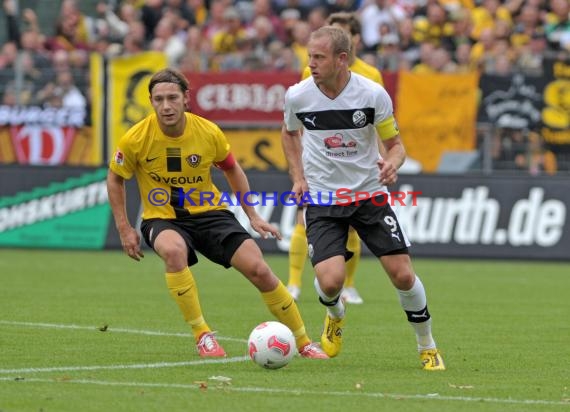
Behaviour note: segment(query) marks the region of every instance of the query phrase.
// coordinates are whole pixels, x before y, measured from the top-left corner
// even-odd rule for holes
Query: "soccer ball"
[[[272,321],[268,321],[260,324],[253,329],[248,339],[249,356],[254,362],[263,367],[269,369],[278,369],[288,364],[297,352],[296,347],[296,342],[293,334],[289,328],[280,322]]]

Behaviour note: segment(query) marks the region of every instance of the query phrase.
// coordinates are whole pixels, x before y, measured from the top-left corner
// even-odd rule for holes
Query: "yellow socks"
[[[199,301],[197,287],[190,269],[187,267],[180,272],[168,273],[165,274],[166,283],[170,293],[178,305],[183,315],[185,320],[191,327],[196,342],[202,333],[211,331],[203,317]]]
[[[291,236],[289,252],[289,278],[288,285],[300,287],[302,282],[301,279],[307,256],[308,250],[306,234],[304,225],[296,224]]]
[[[356,230],[350,229],[348,234],[347,249],[354,253],[351,259],[346,262],[346,270],[347,276],[345,282],[345,287],[354,287],[354,277],[361,255],[361,242]]]
[[[282,282],[280,281],[276,289],[272,291],[261,293],[264,302],[270,311],[279,321],[291,329],[296,340],[297,348],[299,349],[311,342],[306,332],[304,324],[297,306],[294,300]]]

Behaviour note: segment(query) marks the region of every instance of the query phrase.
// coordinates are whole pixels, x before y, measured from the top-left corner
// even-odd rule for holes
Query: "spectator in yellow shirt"
[[[512,17],[510,12],[506,7],[502,6],[500,0],[483,0],[482,4],[472,10],[472,15],[473,29],[471,35],[473,39],[478,40],[483,30],[488,28],[493,29],[497,21],[501,20],[506,22],[512,26]]]

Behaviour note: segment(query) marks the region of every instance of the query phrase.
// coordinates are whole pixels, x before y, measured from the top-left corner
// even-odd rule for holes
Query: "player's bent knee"
[[[390,274],[391,279],[394,286],[401,290],[408,290],[412,288],[415,280],[415,275],[413,272],[406,270],[401,270],[394,273]]]
[[[319,286],[322,291],[326,296],[333,297],[340,293],[344,284],[344,278],[340,276],[327,276],[319,278]]]
[[[241,266],[236,266],[236,269],[240,270],[249,280],[254,281],[259,281],[275,276],[267,264],[263,259],[255,259]]]
[[[324,294],[329,297],[333,297],[337,295],[341,292],[342,288],[342,284],[339,288],[336,284],[334,285],[326,286],[322,287],[321,285],[321,288]]]
[[[259,259],[253,263],[252,276],[254,276],[260,278],[264,278],[272,276],[273,274],[271,270],[265,261],[261,259]]]
[[[163,245],[158,251],[159,254],[168,267],[183,267],[187,266],[187,252],[185,244],[181,245],[175,243],[167,246]]]

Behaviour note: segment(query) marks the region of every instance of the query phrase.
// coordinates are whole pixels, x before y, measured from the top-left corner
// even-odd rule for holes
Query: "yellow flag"
[[[420,162],[425,172],[434,172],[439,164],[442,154],[447,151],[453,151],[474,150],[476,143],[476,125],[478,90],[478,73],[454,74],[417,74],[406,72],[400,72],[397,99],[397,111],[396,116],[401,134],[408,156]]]
[[[231,146],[231,151],[240,164],[245,169],[266,170],[275,169],[285,171],[289,169],[283,151],[281,143],[281,129],[246,129],[244,130],[224,130],[225,133]]]
[[[167,67],[167,57],[161,52],[145,52],[133,56],[114,58],[109,62],[107,86],[108,93],[107,110],[109,130],[108,158],[110,158],[119,140],[130,127],[152,112],[148,89],[149,80],[155,72]]]

